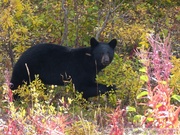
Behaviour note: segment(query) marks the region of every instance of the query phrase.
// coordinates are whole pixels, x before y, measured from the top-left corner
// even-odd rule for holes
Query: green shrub
[[[111,93],[110,97],[111,95],[115,96],[108,99],[112,101],[113,101],[113,105],[115,105],[118,98],[122,100],[122,105],[134,105],[137,94],[140,92],[143,85],[143,81],[140,80],[140,77],[137,65],[139,66],[139,63],[136,62],[128,59],[125,60],[118,55],[116,53],[113,61],[111,65],[104,69],[102,73],[100,73],[97,77],[97,81],[107,85],[110,86],[116,85],[117,91],[116,89],[115,95]],[[115,98],[117,99],[115,100],[114,98]]]
[[[175,88],[174,89],[173,93],[179,95],[180,95],[180,59],[175,58],[177,57],[172,57],[172,61],[171,59],[172,62],[174,67],[172,68],[171,73],[172,73],[170,83],[171,87]]]
[[[25,84],[20,87],[19,85],[18,89],[13,91],[15,93],[13,94],[18,94],[18,95],[21,99],[22,102],[29,103],[38,102],[40,99],[40,101],[45,100],[49,99],[48,98],[48,97],[45,92],[46,87],[45,86],[39,78],[39,76],[35,76],[35,80],[33,80],[28,86],[26,82],[25,83]]]

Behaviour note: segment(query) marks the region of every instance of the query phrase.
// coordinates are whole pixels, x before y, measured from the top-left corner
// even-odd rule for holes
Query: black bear
[[[34,80],[37,73],[44,84],[64,85],[64,81],[68,80],[69,75],[72,79],[72,83],[75,85],[75,89],[79,91],[79,92],[83,92],[83,96],[85,99],[102,94],[112,89],[112,87],[108,87],[102,84],[97,84],[95,79],[97,73],[110,64],[113,59],[115,46],[116,48],[117,40],[115,39],[111,40],[109,43],[99,42],[95,38],[91,38],[90,43],[91,47],[80,48],[74,49],[58,45],[52,44],[42,44],[36,45],[32,47],[25,51],[14,66],[11,81],[11,90],[17,89],[19,85],[21,85],[25,82],[29,83],[30,80]]]

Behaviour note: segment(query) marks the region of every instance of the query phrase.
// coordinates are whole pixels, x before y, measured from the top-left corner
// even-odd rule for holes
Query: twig
[[[67,41],[68,29],[68,11],[66,7],[65,6],[65,0],[62,0],[62,8],[64,12],[64,30],[61,42],[62,45],[64,42],[65,41]]]
[[[107,25],[108,22],[111,14],[117,10],[121,5],[124,1],[124,0],[113,9],[111,11],[110,9],[106,16],[103,24],[101,28],[97,33],[96,35],[96,39],[98,39],[100,35]]]
[[[79,14],[78,11],[78,1],[76,0],[74,0],[74,9],[76,13],[75,17],[74,15],[74,19],[76,26],[76,35],[75,44],[77,47],[78,43],[79,31],[79,27],[78,14]]]

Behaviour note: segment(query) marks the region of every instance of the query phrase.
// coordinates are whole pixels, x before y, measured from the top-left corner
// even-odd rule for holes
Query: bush
[[[111,86],[116,85],[117,89],[115,93],[111,95],[115,97],[110,97],[109,100],[113,101],[112,104],[115,105],[116,105],[117,98],[118,99],[122,100],[122,105],[135,105],[136,97],[139,92],[140,92],[143,85],[143,81],[141,81],[140,76],[139,68],[140,64],[138,62],[127,59],[125,60],[118,55],[116,53],[113,61],[111,65],[110,65],[106,68],[105,68],[101,74],[97,76],[97,81],[109,85],[107,86]],[[113,99],[115,100],[110,100]]]

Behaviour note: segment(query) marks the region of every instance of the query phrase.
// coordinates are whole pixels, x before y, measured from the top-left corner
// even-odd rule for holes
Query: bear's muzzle
[[[108,55],[106,54],[102,56],[101,63],[105,66],[109,65],[110,63],[110,59]]]

